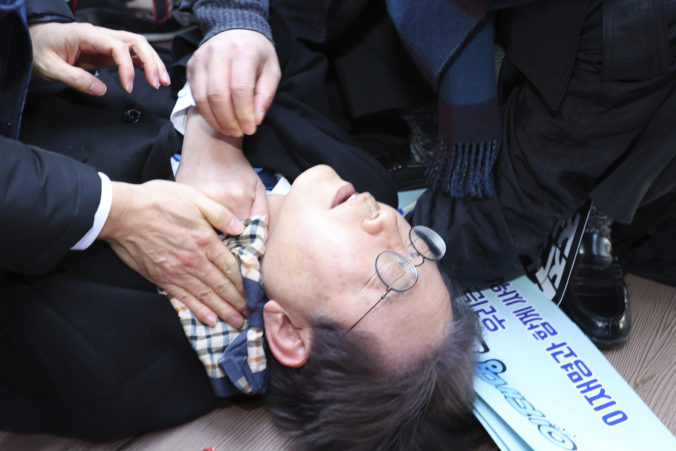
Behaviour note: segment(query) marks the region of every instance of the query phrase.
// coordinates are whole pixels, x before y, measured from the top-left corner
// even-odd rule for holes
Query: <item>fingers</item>
[[[170,84],[169,76],[165,66],[161,59],[146,39],[141,36],[129,33],[125,33],[129,47],[132,53],[135,64],[143,68],[146,80],[149,85],[157,89],[162,85],[167,86]]]
[[[199,271],[199,276],[205,286],[210,287],[209,291],[202,292],[199,298],[215,311],[217,315],[231,325],[242,317],[237,312],[246,315],[246,304],[239,266],[235,257],[219,240],[214,244],[204,247],[205,254],[213,266],[204,271]],[[243,229],[243,225],[228,209],[206,197],[199,195],[197,206],[211,225],[229,235],[239,235]],[[227,299],[227,303],[219,302],[219,299]],[[222,229],[221,224],[228,224]]]
[[[240,60],[232,60],[229,68],[227,64],[216,64],[206,67],[200,64],[198,59],[189,67],[189,77],[193,97],[201,114],[213,128],[228,136],[238,138],[245,134],[253,134],[256,128],[253,103],[256,68],[253,63]]]
[[[132,92],[134,79],[134,64],[141,66],[150,85],[156,88],[170,83],[168,72],[157,53],[143,36],[125,31],[113,30],[84,23],[70,23],[66,24],[51,22],[30,25],[34,56],[33,62],[36,74],[49,80],[59,80],[80,91],[97,95],[105,94],[105,85],[83,69],[90,70],[116,65],[119,70],[120,83],[127,92]]]
[[[261,182],[257,183],[255,197],[251,209],[251,216],[267,216],[269,211],[268,207],[266,191],[265,185]]]
[[[96,77],[82,68],[74,66],[71,62],[76,59],[76,55],[80,50],[78,45],[86,40],[86,32],[94,27],[87,24],[74,24],[42,23],[31,25],[30,27],[34,56],[33,62],[35,74],[45,79],[60,81],[73,88],[84,93],[100,96],[106,93],[106,85]]]
[[[109,42],[111,55],[118,68],[119,77],[122,87],[129,93],[131,93],[133,89],[134,75],[135,77],[132,58],[127,44],[110,38]]]
[[[235,29],[225,31],[211,38],[194,53],[188,64],[188,76],[193,96],[200,112],[208,123],[216,130],[228,136],[239,137],[255,133],[273,99],[280,77],[280,70],[274,46],[264,35],[250,30]]]
[[[278,86],[281,76],[281,72],[276,58],[274,58],[272,62],[266,65],[257,82],[254,100],[255,121],[256,125],[260,125],[262,122],[266,112],[270,108]]]
[[[143,36],[123,31],[110,30],[106,30],[112,40],[111,45],[111,52],[113,60],[118,67],[119,75],[122,86],[128,93],[133,89],[134,73],[133,65],[137,65],[143,69],[146,80],[150,86],[157,89],[162,85],[167,86],[171,83],[166,67],[157,53]]]
[[[107,89],[106,85],[102,81],[92,74],[81,68],[73,66],[58,58],[54,58],[48,65],[41,67],[40,74],[47,79],[60,81],[77,90],[84,93],[99,96],[104,95]]]
[[[106,240],[118,256],[131,268],[187,305],[201,321],[212,325],[218,316],[234,327],[240,327],[247,312],[242,280],[237,259],[221,241],[213,227],[217,226],[229,235],[241,233],[243,226],[226,208],[209,199],[194,188],[173,182],[155,180],[137,186],[113,181],[113,203],[107,220],[99,235],[100,239]]]
[[[161,287],[167,294],[171,298],[175,298],[185,305],[197,318],[197,319],[211,327],[215,326],[219,317],[231,326],[237,329],[243,325],[244,317],[224,301],[213,294],[208,288],[196,289],[199,297],[197,297],[182,288],[175,285],[170,285],[165,288]]]
[[[159,69],[159,77],[160,83],[164,86],[169,86],[171,83],[170,77],[165,65],[158,54],[154,52],[154,56],[157,62],[157,65]]]
[[[238,263],[236,258],[222,242],[214,235],[213,240],[202,247],[204,255],[195,261],[193,256],[185,258],[185,272],[180,276],[172,278],[172,283],[164,289],[167,293],[175,297],[185,304],[201,321],[211,326],[216,323],[217,316],[233,327],[238,328],[242,325],[244,316],[248,316],[245,296]]]
[[[257,67],[255,60],[246,60],[233,61],[231,65],[231,94],[235,117],[241,131],[245,134],[250,135],[256,132],[256,123],[254,113],[254,95]]]
[[[121,85],[127,92],[131,93],[135,76],[134,65],[141,67],[144,71],[145,77],[150,86],[157,89],[162,85],[168,85],[170,81],[166,68],[158,55],[147,40],[143,36],[133,33],[94,26],[87,24],[77,24],[83,26],[77,29],[81,35],[79,45],[81,63],[92,68],[102,67],[112,64],[117,65]],[[113,60],[106,64],[106,57]]]
[[[195,198],[195,202],[202,214],[213,227],[228,235],[240,235],[244,227],[240,220],[226,208],[220,204],[201,194]]]
[[[217,35],[198,48],[188,62],[187,69],[187,77],[191,87],[191,91],[199,112],[208,124],[215,130],[228,136],[238,138],[242,136],[242,132],[236,120],[230,92],[231,71],[230,67],[234,51],[226,44],[221,43],[222,35]]]
[[[213,288],[214,292],[219,298],[228,300],[228,307],[232,307],[245,316],[247,309],[245,296],[239,264],[237,259],[229,249],[219,240],[216,245],[206,249],[205,253],[207,257],[212,264],[212,269],[200,275],[201,278],[206,285]],[[212,306],[220,318],[226,319],[229,312],[223,311],[218,305]]]
[[[228,136],[238,138],[242,136],[242,131],[236,119],[231,97],[231,72],[228,67],[229,62],[227,60],[222,64],[215,64],[203,69],[207,74],[206,81],[208,85],[203,88],[204,96],[203,103],[205,110],[210,112],[211,118],[206,118],[211,126]],[[198,104],[200,111],[202,107]]]
[[[169,298],[174,298],[178,300],[188,308],[197,318],[201,322],[211,327],[215,326],[217,321],[217,316],[213,311],[204,304],[199,301],[187,292],[179,287],[174,285],[169,285],[165,287],[161,287],[166,293]]]
[[[207,123],[214,129],[231,136],[241,136],[238,126],[232,120],[233,112],[229,97],[229,73],[224,64],[214,64],[209,67],[208,62],[211,58],[211,47],[206,46],[197,50],[188,62],[187,75],[193,97],[200,113]]]

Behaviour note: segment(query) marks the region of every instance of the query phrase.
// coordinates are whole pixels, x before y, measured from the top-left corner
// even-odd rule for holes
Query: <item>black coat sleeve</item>
[[[414,225],[424,225],[432,228],[443,237],[447,245],[447,253],[439,263],[442,270],[456,283],[466,286],[476,283],[481,283],[504,275],[503,271],[506,265],[515,260],[520,250],[514,240],[510,226],[500,201],[496,198],[473,199],[451,197],[448,193],[435,190],[427,189],[418,200],[415,209],[408,218]]]
[[[2,160],[0,167],[0,260],[0,269],[17,272],[33,274],[49,271],[91,227],[101,194],[101,182],[96,170],[92,167],[67,157],[24,144],[8,138],[0,137],[0,153]]]
[[[27,20],[29,24],[44,22],[71,22],[75,20],[73,15],[67,3],[62,0],[27,0],[26,5],[26,12]]]

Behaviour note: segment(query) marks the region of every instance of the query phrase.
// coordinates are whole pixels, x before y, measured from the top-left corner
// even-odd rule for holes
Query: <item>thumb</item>
[[[62,60],[54,62],[54,69],[47,74],[50,79],[61,81],[70,87],[84,93],[99,96],[105,94],[107,87],[103,82],[92,74],[81,68],[73,66]]]
[[[242,233],[244,226],[240,220],[228,209],[219,203],[211,199],[200,193],[196,193],[198,197],[196,203],[202,214],[213,227],[229,235],[238,235]]]
[[[268,207],[266,190],[265,186],[262,182],[258,182],[256,186],[256,191],[254,201],[251,210],[251,216],[268,216]]]

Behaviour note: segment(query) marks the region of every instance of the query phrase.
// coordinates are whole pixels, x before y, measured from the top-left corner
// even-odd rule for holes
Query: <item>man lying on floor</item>
[[[377,202],[369,193],[357,193],[328,166],[315,166],[298,176],[286,194],[279,194],[281,181],[268,197],[269,215],[249,219],[241,236],[224,238],[226,243],[239,258],[248,302],[248,321],[239,331],[221,320],[213,329],[199,322],[192,312],[173,299],[185,331],[205,367],[215,392],[221,397],[241,393],[263,393],[266,388],[265,370],[269,370],[268,404],[278,424],[312,449],[338,445],[342,448],[422,449],[437,443],[469,416],[472,393],[472,343],[477,337],[473,315],[453,304],[450,291],[435,263],[445,252],[445,244],[435,232],[425,227],[412,228],[393,207]],[[208,127],[195,108],[191,109],[181,162],[204,168],[216,163],[226,152],[238,152],[228,144],[210,145],[199,134]],[[263,336],[272,357],[265,358]],[[179,166],[177,181],[186,173]],[[241,158],[244,173],[249,162]]]
[[[87,322],[113,330],[115,334],[100,333],[114,342],[101,343],[93,329],[72,339],[89,341],[93,356],[85,354],[74,360],[71,354],[74,347],[59,334],[60,373],[35,375],[73,384],[78,397],[32,412],[42,420],[58,414],[60,421],[35,428],[24,422],[23,428],[90,435],[132,433],[164,426],[152,420],[162,409],[165,397],[185,400],[185,394],[201,386],[201,396],[188,404],[238,393],[265,393],[267,380],[269,405],[276,421],[310,448],[318,449],[327,446],[399,449],[422,449],[437,443],[471,415],[473,362],[471,351],[477,333],[473,315],[453,308],[451,295],[435,263],[446,249],[439,237],[428,229],[413,229],[394,208],[376,202],[368,193],[358,194],[328,166],[316,166],[296,178],[287,195],[269,195],[269,217],[250,218],[242,235],[224,239],[239,257],[249,304],[248,321],[238,331],[221,321],[210,329],[174,299],[181,322],[197,353],[191,357],[169,348],[181,326],[166,316],[166,301],[149,287],[123,285],[109,278],[110,290],[98,290],[96,281],[77,280],[78,285],[92,287],[87,296],[49,296],[50,276],[33,285],[45,310],[55,309],[56,316],[44,330],[42,351],[55,354],[53,329]],[[165,348],[147,371],[160,368],[153,378],[131,378],[130,387],[116,381],[112,365],[132,366],[157,346]],[[207,368],[202,377],[192,372],[189,388],[169,384],[184,365],[192,368],[197,355]],[[119,265],[112,254],[101,253],[94,264],[108,269]],[[142,329],[130,331],[135,340],[128,340],[129,315],[137,316],[130,322]],[[98,424],[113,414],[121,415],[110,424]],[[6,303],[5,311],[18,308],[18,300]],[[213,394],[204,393],[208,372]],[[73,290],[75,278],[60,287]],[[72,304],[67,314],[61,307],[62,303]],[[133,281],[135,274],[126,274],[125,279]],[[138,389],[148,393],[137,399]],[[148,404],[150,394],[159,396]],[[266,358],[264,339],[270,352]],[[9,366],[21,366],[15,359]],[[183,420],[193,418],[188,411]],[[30,327],[23,332],[33,335]]]
[[[434,262],[444,246],[435,243],[437,237],[421,228],[422,242],[395,209],[375,202],[367,193],[351,197],[354,189],[324,165],[298,176],[287,196],[270,198],[267,249],[261,262],[268,302],[261,312],[251,305],[248,320],[233,342],[264,331],[269,350],[266,360],[270,408],[284,428],[312,448],[327,446],[403,449],[434,447],[470,418],[473,366],[471,348],[477,335],[473,315],[452,311],[451,296]],[[51,270],[37,275],[6,273],[0,291],[0,356],[4,363],[0,381],[0,426],[27,431],[94,437],[118,437],[164,428],[195,419],[222,404],[170,301],[151,283],[127,266],[104,241],[98,240],[83,252],[70,253]],[[60,86],[48,85],[34,91],[25,111],[22,138],[35,145],[48,141],[54,150],[81,160],[109,174],[114,181],[142,183],[165,174],[177,140],[168,119],[162,117],[161,105],[167,93],[139,86],[132,97],[110,82],[108,94],[100,99],[81,98]],[[186,141],[177,180],[184,178],[195,161]],[[119,122],[120,112],[137,110],[138,123]],[[364,159],[362,172],[372,174],[365,183],[379,180],[379,173]],[[253,369],[262,369],[262,353],[253,351]],[[256,270],[246,265],[245,278],[256,281]],[[240,360],[238,368],[246,374],[250,359],[247,349],[244,366]],[[263,387],[253,377],[247,380],[252,387]],[[262,227],[261,217],[248,222]],[[100,78],[108,80],[109,73],[101,70]],[[237,365],[238,354],[228,360]],[[240,378],[227,382],[237,386]]]

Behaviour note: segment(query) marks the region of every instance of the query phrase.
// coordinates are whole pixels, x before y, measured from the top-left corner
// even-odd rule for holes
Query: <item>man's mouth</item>
[[[343,203],[351,201],[357,194],[352,184],[348,183],[339,188],[335,196],[330,208],[333,208]]]

